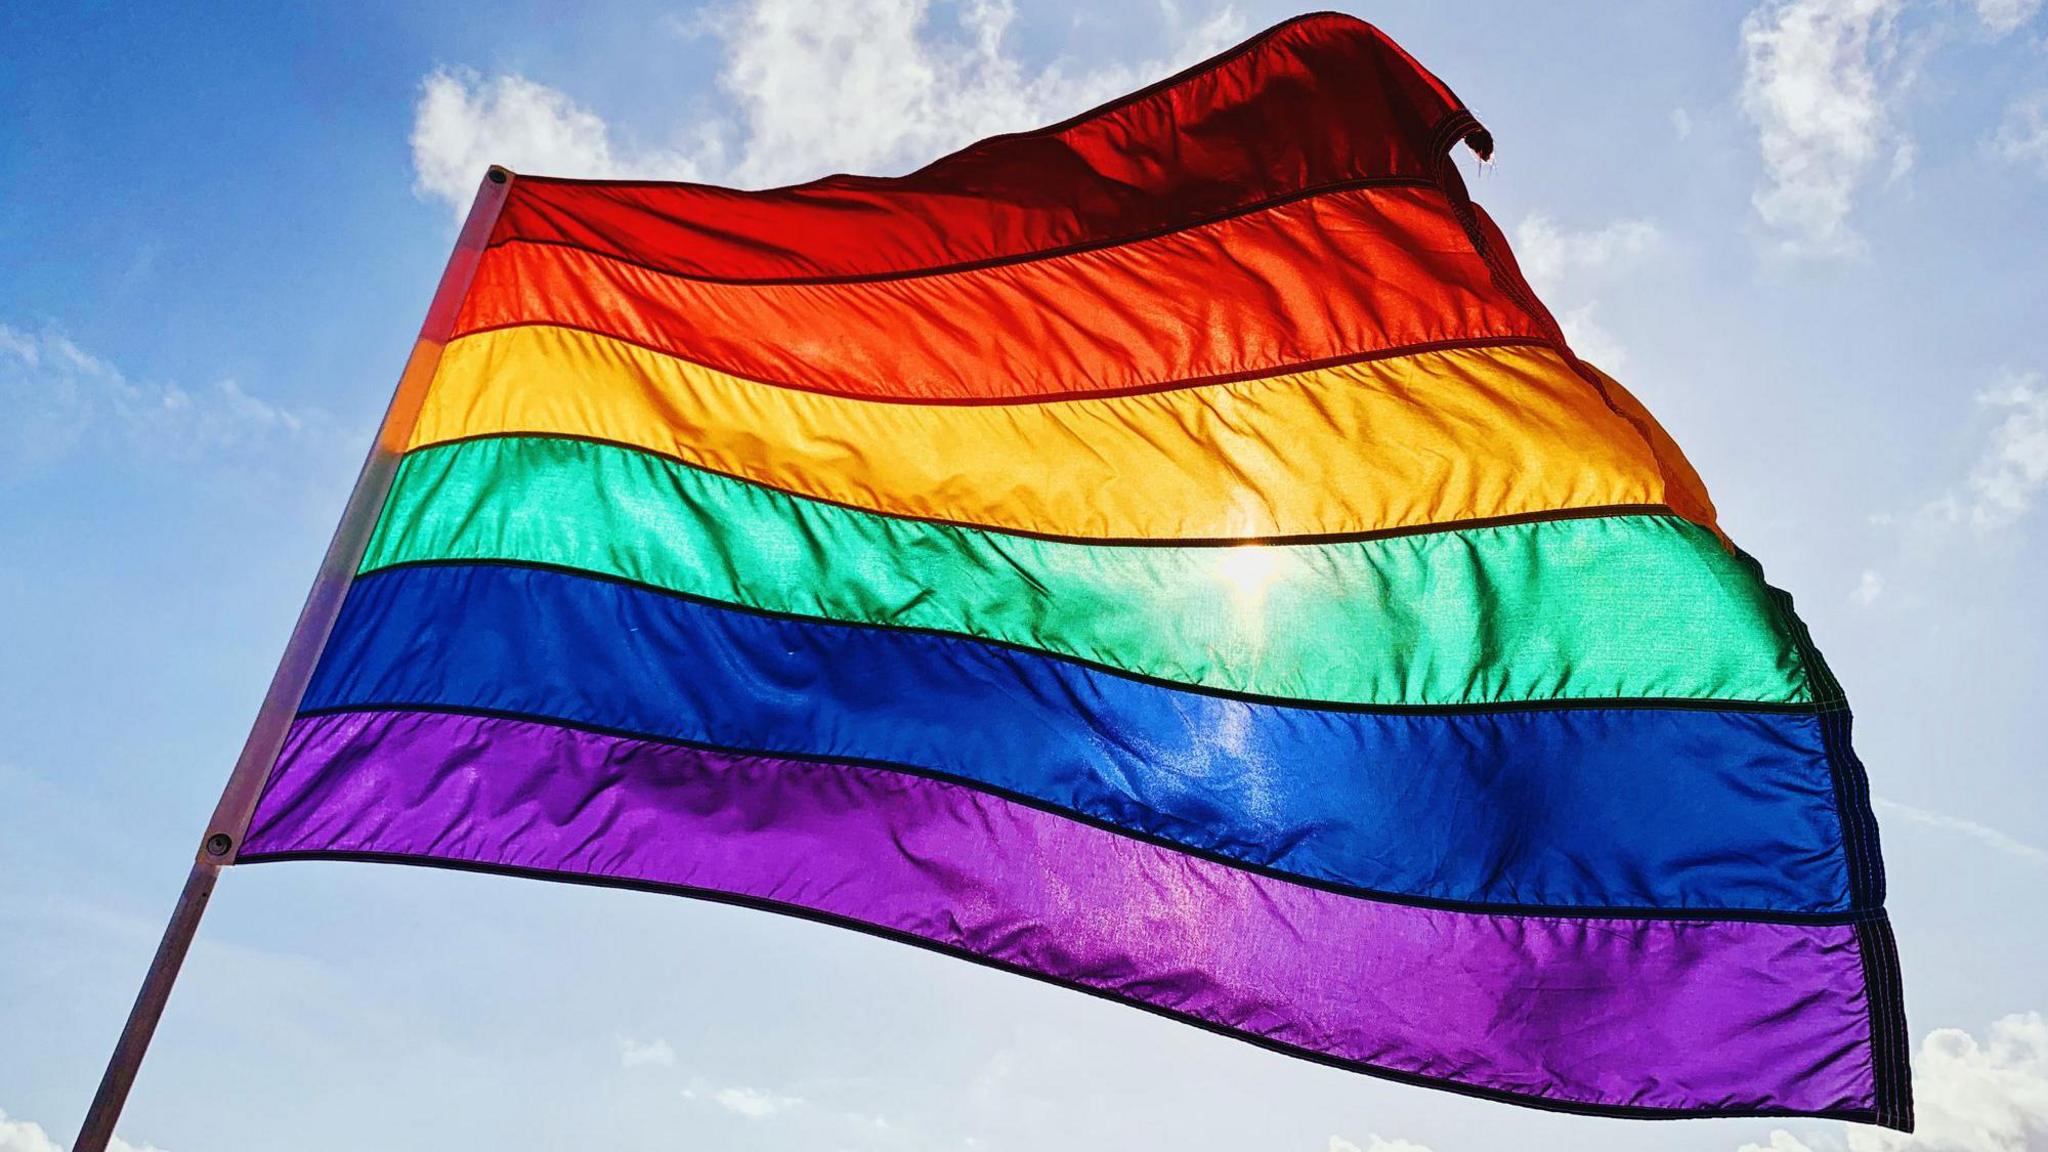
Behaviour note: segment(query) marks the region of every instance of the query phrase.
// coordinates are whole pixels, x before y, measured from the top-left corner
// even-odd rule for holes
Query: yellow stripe
[[[817,394],[749,381],[609,338],[567,329],[527,326],[465,336],[447,345],[409,446],[496,433],[563,434],[615,441],[793,492],[884,512],[1056,535],[1101,538],[1234,538],[1352,533],[1602,505],[1663,503],[1666,496],[1656,461],[1640,435],[1552,351],[1525,346],[1436,351],[1253,380],[1110,398],[1007,405],[961,406],[888,403]]]

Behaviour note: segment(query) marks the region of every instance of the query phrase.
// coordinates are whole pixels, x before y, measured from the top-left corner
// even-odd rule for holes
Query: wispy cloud
[[[1243,22],[1227,7],[1191,23],[1170,5],[1163,10],[1175,48],[1165,57],[1075,72],[1061,61],[1033,70],[1012,56],[1006,44],[1017,12],[1010,0],[967,0],[950,6],[959,19],[957,36],[937,32],[928,0],[860,0],[822,7],[799,0],[749,0],[708,21],[726,57],[719,84],[738,107],[741,139],[728,179],[749,186],[799,179],[833,170],[894,170],[912,166],[989,134],[1027,128],[1072,114],[1222,48],[1244,34]]]
[[[2048,392],[2038,374],[2012,375],[1977,396],[1978,402],[1999,416],[1985,451],[1971,473],[1970,486],[1973,499],[1970,511],[1973,522],[1981,527],[1998,527],[2026,513],[2048,481]]]
[[[651,1041],[642,1042],[621,1036],[616,1038],[619,1049],[621,1067],[628,1068],[648,1066],[673,1067],[677,1061],[676,1053],[670,1044],[664,1039],[657,1038]]]
[[[38,1124],[10,1116],[4,1109],[0,1109],[0,1152],[64,1152],[63,1148]],[[109,1152],[165,1152],[153,1145],[134,1145],[116,1136],[109,1143]]]
[[[2017,30],[2031,21],[2042,10],[2043,0],[1973,0],[1972,5],[1980,21],[1995,35],[2003,35]]]
[[[2006,528],[2029,513],[2048,484],[2048,389],[2039,373],[2009,373],[1974,397],[1979,412],[1992,420],[1964,484],[1929,502],[1921,511],[1920,525],[1935,528],[1963,524],[1985,533]]]
[[[1840,1137],[1827,1130],[1796,1134],[1782,1129],[1772,1131],[1766,1144],[1746,1143],[1737,1152],[1879,1152],[2028,1152],[2048,1143],[2048,1018],[2032,1012],[2006,1016],[1991,1025],[1987,1040],[1981,1043],[1966,1030],[1937,1029],[1927,1036],[1913,1062],[1916,1132],[1905,1134],[1858,1126],[1846,1127]]]
[[[1367,1137],[1367,1143],[1363,1146],[1338,1136],[1331,1136],[1325,1152],[1432,1152],[1428,1147],[1405,1140],[1388,1140],[1374,1133]]]
[[[1572,230],[1559,227],[1551,218],[1539,213],[1524,218],[1516,228],[1516,257],[1531,284],[1543,293],[1563,288],[1571,278],[1613,271],[1637,263],[1654,252],[1663,240],[1657,224],[1642,218],[1621,219],[1591,230]]]
[[[0,426],[0,484],[19,481],[50,468],[67,457],[98,447],[111,448],[148,460],[181,460],[303,440],[324,422],[320,413],[295,411],[255,397],[227,378],[193,391],[175,384],[132,380],[110,362],[89,352],[55,328],[29,330],[0,323],[0,408],[8,417]]]
[[[1653,221],[1636,218],[1616,220],[1596,228],[1578,230],[1561,227],[1548,216],[1536,212],[1524,218],[1515,228],[1515,252],[1519,263],[1532,286],[1552,307],[1575,354],[1612,372],[1620,370],[1628,358],[1624,345],[1600,322],[1598,294],[1652,258],[1664,245],[1663,233]]]
[[[1809,1136],[1808,1139],[1815,1140],[1819,1148],[1783,1129],[1776,1129],[1769,1133],[1764,1143],[1749,1142],[1742,1145],[1736,1152],[1836,1152],[1838,1143],[1827,1136]]]
[[[38,1124],[20,1119],[10,1118],[4,1109],[0,1109],[0,1152],[62,1152],[62,1148]]]
[[[687,1100],[707,1102],[735,1115],[751,1120],[765,1119],[804,1106],[807,1102],[804,1098],[742,1085],[717,1085],[698,1079],[683,1090],[682,1095]]]
[[[752,1119],[765,1118],[802,1105],[805,1101],[800,1097],[778,1094],[742,1086],[730,1086],[716,1090],[711,1095],[712,1101],[730,1112]]]
[[[2048,88],[2018,96],[2007,107],[1992,141],[1996,153],[2010,163],[2032,167],[2044,178],[2048,178]]]
[[[1740,29],[1744,66],[1739,103],[1757,129],[1764,174],[1751,202],[1785,255],[1838,259],[1860,255],[1866,247],[1852,220],[1859,197],[1881,170],[1883,187],[1902,183],[1914,167],[1917,148],[1904,129],[1899,108],[1925,52],[1957,31],[1950,0],[1766,0],[1748,14]],[[1995,40],[2021,29],[2041,10],[2043,0],[1972,0],[1976,23]],[[2048,154],[2048,139],[2036,144],[2027,115],[2038,110],[2022,102],[2013,107],[2010,133],[2002,128],[1996,144],[2005,155],[2028,155],[2035,146]],[[1909,14],[1927,34],[1910,41],[1900,30]]]
[[[747,1120],[761,1120],[807,1106],[809,1101],[801,1096],[739,1084],[719,1084],[700,1076],[690,1076],[680,1091],[685,1100],[709,1104]],[[662,1069],[675,1068],[679,1062],[677,1053],[669,1042],[661,1038],[643,1041],[622,1035],[614,1036],[619,1053],[620,1067],[628,1069],[649,1068]]]
[[[441,69],[424,79],[411,136],[416,192],[450,203],[460,218],[488,164],[497,163],[520,170],[603,178],[696,179],[705,174],[695,151],[670,148],[646,148],[616,144],[608,123],[560,92],[512,74],[484,77],[467,69]]]
[[[1882,798],[1875,798],[1872,803],[1878,811],[1900,819],[1966,836],[1993,850],[2034,865],[2048,867],[2048,850],[2028,844],[1992,827],[1967,819]]]
[[[956,18],[942,29],[929,0],[857,0],[822,6],[799,0],[745,0],[691,21],[681,31],[714,39],[721,59],[718,86],[725,105],[721,113],[694,117],[685,137],[653,148],[624,142],[606,120],[564,93],[516,75],[489,76],[446,68],[425,78],[411,137],[417,189],[463,212],[487,162],[549,174],[713,180],[741,186],[770,186],[837,171],[898,172],[990,134],[1027,128],[1069,115],[1225,46],[1244,35],[1243,21],[1228,7],[1192,19],[1170,4],[1161,9],[1172,50],[1156,59],[1078,71],[1060,60],[1036,69],[1019,62],[1007,44],[1017,13],[1010,0],[957,0],[939,5]]]
[[[1857,193],[1884,152],[1900,149],[1890,106],[1896,89],[1897,21],[1905,0],[1774,0],[1752,11],[1741,27],[1744,67],[1741,96],[1743,110],[1758,129],[1764,181],[1751,198],[1755,209],[1789,255],[1836,257],[1860,253],[1864,243],[1849,223]]]

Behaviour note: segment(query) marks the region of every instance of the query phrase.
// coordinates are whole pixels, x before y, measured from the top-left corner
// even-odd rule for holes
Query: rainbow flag
[[[1492,142],[1450,90],[1371,26],[1324,14],[1287,22],[1188,72],[1059,125],[984,141],[899,179],[836,176],[776,191],[492,175],[383,433],[392,462],[345,594],[234,859],[377,859],[608,883],[738,902],[882,935],[1127,1003],[1284,1052],[1379,1076],[1567,1111],[1626,1116],[1813,1115],[1909,1126],[1906,1035],[1874,824],[1842,694],[1785,599],[1721,533],[1704,487],[1668,436],[1626,389],[1574,356],[1457,173],[1452,147]]]

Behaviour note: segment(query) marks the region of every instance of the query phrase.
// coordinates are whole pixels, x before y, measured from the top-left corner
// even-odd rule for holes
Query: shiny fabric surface
[[[741,380],[608,338],[541,325],[466,337],[450,343],[410,441],[412,447],[498,434],[568,435],[639,447],[791,492],[896,514],[1051,535],[1109,539],[1261,538],[1369,532],[1585,508],[1665,504],[1666,480],[1653,450],[1551,349],[1522,346],[1429,352],[1282,376],[1131,396],[998,406],[916,405],[855,400]]]
[[[1055,249],[1110,244],[1195,224],[1258,204],[1367,180],[1433,185],[1443,146],[1440,134],[1463,110],[1448,88],[1384,35],[1349,18],[1324,15],[1288,21],[1181,75],[1055,126],[981,141],[902,178],[836,175],[789,188],[754,193],[690,184],[519,179],[493,234],[496,241],[530,240],[580,247],[692,276],[747,281],[883,276],[1031,256]]]
[[[1867,1029],[1856,935],[1844,926],[1481,915],[1376,903],[1301,887],[1134,841],[968,789],[866,766],[724,755],[498,719],[396,712],[301,719],[252,833],[251,853],[338,852],[420,857],[674,886],[760,901],[889,932],[1348,1065],[1592,1105],[1841,1112],[1869,1108]],[[1611,1070],[1619,1063],[1634,1073],[1620,1091]]]
[[[984,402],[1171,387],[1208,380],[1282,374],[1297,367],[1417,345],[1544,336],[1540,326],[1499,291],[1439,191],[1398,189],[1346,192],[1302,201],[1127,245],[939,275],[837,284],[739,285],[686,279],[559,245],[504,244],[484,254],[454,335],[524,324],[548,324],[603,333],[747,379],[849,396],[934,402]],[[761,341],[763,330],[787,332],[785,340]]]
[[[1670,515],[1634,515],[1533,522],[1360,541],[1248,547],[1115,546],[1050,541],[866,513],[789,495],[614,446],[550,438],[490,438],[423,449],[406,458],[362,570],[425,562],[508,560],[575,569],[761,610],[842,621],[933,629],[1030,647],[1168,681],[1291,700],[1390,705],[1444,705],[1603,698],[1651,698],[1794,704],[1812,699],[1794,644],[1760,585],[1710,532]]]
[[[540,569],[468,565],[395,569],[358,580],[303,704],[314,711],[392,705],[508,713],[738,749],[890,763],[979,783],[1131,831],[1304,877],[1401,896],[1522,905],[1817,913],[1844,909],[1849,897],[1827,764],[1815,718],[1797,713],[1615,708],[1426,714],[1350,712],[1243,702],[1143,683],[1047,657],[944,636],[776,619],[682,600],[623,585]]]
[[[1346,1068],[1545,1107],[1620,1116],[1823,1115],[1911,1128],[1908,1036],[1870,796],[1840,687],[1785,598],[1720,529],[1705,487],[1669,434],[1626,388],[1576,357],[1461,177],[1451,149],[1493,142],[1445,86],[1369,25],[1328,13],[1290,21],[1192,70],[1057,126],[983,141],[900,179],[836,176],[776,191],[511,177],[474,277],[435,305],[436,346],[379,437],[404,456],[364,554],[336,552],[355,575],[238,858],[358,857],[611,883],[741,902],[937,948]]]

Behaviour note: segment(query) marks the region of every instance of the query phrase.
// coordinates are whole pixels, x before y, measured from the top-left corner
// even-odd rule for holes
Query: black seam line
[[[1859,927],[1859,932],[1871,939],[1882,970],[1882,977],[1873,991],[1873,1001],[1882,998],[1887,1032],[1882,1038],[1873,1035],[1874,1061],[1889,1072],[1884,1081],[1890,1088],[1878,1101],[1880,1111],[1909,1131],[1914,1120],[1914,1105],[1910,1069],[1910,1038],[1904,1004],[1902,978],[1895,938],[1888,919],[1881,919]]]
[[[1554,340],[1538,335],[1501,334],[1418,342],[1256,368],[1113,388],[997,396],[929,397],[866,394],[746,374],[727,366],[691,359],[678,352],[599,328],[556,321],[515,320],[463,330],[451,336],[448,343],[505,331],[531,328],[580,333],[641,350],[668,360],[724,375],[740,382],[781,390],[869,404],[938,408],[971,407],[1016,407],[1137,397],[1257,381],[1269,381],[1323,370],[1383,360],[1490,348],[1523,347],[1549,351],[1563,359],[1565,354]]]
[[[1809,1112],[1783,1108],[1665,1107],[1575,1101],[1501,1089],[1403,1071],[1331,1055],[1255,1033],[933,939],[799,905],[715,890],[622,877],[562,872],[493,862],[392,852],[354,851],[278,851],[241,854],[235,863],[318,861],[406,865],[678,896],[786,916],[912,946],[1140,1010],[1297,1059],[1407,1085],[1436,1089],[1485,1100],[1555,1112],[1622,1119],[1759,1118],[1807,1117],[1869,1123],[1880,1120],[1873,1108],[1840,1108]]]
[[[1593,390],[1609,411],[1629,425],[1649,452],[1668,491],[1674,484],[1646,420],[1617,405],[1604,380],[1571,349],[1560,325],[1513,262],[1511,252],[1505,256],[1490,241],[1480,223],[1479,208],[1472,199],[1450,155],[1456,141],[1474,131],[1485,131],[1470,113],[1462,110],[1450,114],[1438,124],[1434,167],[1439,184],[1476,255],[1488,266],[1493,282],[1542,331],[1568,368]]]
[[[471,434],[420,445],[404,453],[408,457],[474,443],[502,440],[564,441],[617,449],[656,458],[674,465],[791,498],[890,520],[1056,543],[1139,548],[1215,548],[1363,543],[1372,541],[1551,522],[1631,516],[1677,519],[1692,525],[1666,504],[1611,504],[1536,511],[1344,532],[1287,534],[1235,537],[1149,537],[1089,536],[1003,526],[868,507],[773,484],[742,474],[713,468],[677,454],[617,440],[574,433],[509,431]]]
[[[1882,956],[1876,954],[1876,940],[1868,925],[1858,924],[1855,930],[1860,966],[1865,985],[1866,1021],[1869,1031],[1868,1043],[1869,1073],[1873,1087],[1873,1102],[1881,1117],[1892,1113],[1890,1098],[1893,1090],[1892,1071],[1886,1050],[1888,1046],[1891,1014],[1885,987],[1888,976]]]
[[[1871,808],[1867,772],[1851,741],[1852,717],[1842,687],[1812,639],[1810,630],[1798,613],[1789,594],[1768,584],[1756,559],[1737,548],[1736,556],[1769,592],[1769,602],[1799,656],[1811,697],[1828,709],[1823,713],[1821,734],[1833,790],[1836,812],[1850,873],[1852,906],[1874,908],[1883,906],[1885,882],[1877,824]]]
[[[1860,869],[1852,890],[1857,904],[1874,908],[1883,904],[1883,875],[1874,816],[1869,800],[1867,772],[1852,746],[1849,729],[1852,715],[1844,703],[1824,716],[1822,734],[1836,786],[1838,809],[1845,841],[1853,841]]]
[[[1910,1133],[1914,1128],[1914,1109],[1910,1071],[1910,1038],[1904,1014],[1902,991],[1895,939],[1887,918],[1873,917],[1857,922],[1855,930],[1864,972],[1871,1033],[1869,1043],[1878,1123]]]
[[[648,260],[570,240],[513,235],[491,240],[485,250],[520,244],[566,248],[669,277],[697,283],[747,287],[856,285],[930,278],[1033,263],[1161,239],[1306,200],[1353,191],[1387,188],[1440,192],[1436,184],[1425,176],[1382,176],[1333,181],[1267,197],[1200,216],[1123,235],[1073,242],[1041,249],[916,268],[865,273],[820,274],[807,276],[745,277],[686,272]]]
[[[1392,704],[1277,696],[1164,677],[1020,642],[928,626],[819,616],[715,598],[702,594],[648,583],[630,577],[542,561],[483,557],[479,558],[431,558],[403,561],[357,572],[354,583],[364,584],[410,570],[500,568],[545,572],[617,586],[654,596],[780,622],[870,631],[889,631],[998,648],[1160,688],[1280,709],[1374,715],[1452,716],[1509,713],[1628,710],[1751,713],[1821,717],[1822,707],[1806,701],[1757,701],[1708,697],[1593,697],[1436,704],[1416,703]]]
[[[1595,921],[1776,924],[1811,927],[1840,927],[1883,912],[1866,910],[1831,912],[1730,908],[1665,908],[1630,906],[1565,905],[1491,902],[1397,892],[1307,875],[1115,823],[1108,819],[993,784],[938,770],[876,758],[748,748],[639,731],[521,711],[429,703],[398,702],[333,705],[300,710],[297,719],[366,714],[427,713],[459,717],[501,720],[568,729],[604,737],[711,753],[736,758],[792,761],[822,767],[851,767],[918,778],[988,796],[1121,837],[1276,881],[1354,899],[1442,912],[1564,923]]]
[[[752,195],[765,195],[809,189],[839,178],[904,183],[915,179],[948,162],[1001,142],[1056,135],[1089,121],[1135,105],[1169,89],[1216,70],[1300,25],[1333,19],[1363,28],[1401,55],[1406,56],[1380,29],[1351,15],[1326,9],[1291,17],[1160,80],[1051,124],[987,137],[936,159],[900,177],[865,177],[839,173],[803,182],[755,191]],[[561,184],[701,188],[730,193],[733,189],[692,181],[630,180],[517,175],[519,180]],[[1445,84],[1415,64],[1451,103],[1455,100]]]
[[[1875,1087],[1875,1103],[1880,1114],[1896,1122],[1904,1120],[1898,1104],[1901,1085],[1898,1054],[1894,1049],[1894,1020],[1903,1025],[1903,1016],[1895,1011],[1891,993],[1896,979],[1893,960],[1882,929],[1872,924],[1857,924],[1856,936],[1865,979],[1866,1006],[1870,1031],[1869,1049],[1872,1080]]]
[[[1887,1001],[1898,992],[1895,945],[1881,913],[1883,894],[1882,860],[1877,854],[1875,821],[1868,802],[1866,773],[1847,740],[1849,712],[1839,686],[1786,595],[1764,582],[1759,564],[1729,543],[1729,550],[1748,563],[1770,593],[1782,627],[1789,631],[1820,715],[1822,759],[1832,783],[1849,882],[1851,908],[1878,912],[1878,966],[1890,968],[1890,975],[1871,978],[1871,932],[1863,920],[1858,921],[1859,952],[1865,955],[1866,992],[1872,1030],[1874,1108],[1871,1121],[1911,1131],[1912,1117],[1903,1010],[1893,1013]],[[1492,270],[1496,286],[1509,295],[1549,337],[1568,367],[1588,385],[1611,411],[1631,425],[1655,458],[1668,490],[1672,480],[1646,420],[1622,409],[1614,400],[1604,379],[1571,350],[1556,320],[1517,269],[1494,248],[1479,225],[1477,210],[1449,156],[1453,133],[1465,129],[1456,114],[1441,124],[1436,173],[1473,247]],[[1896,1035],[1896,1059],[1881,1047],[1880,1029],[1887,1039]]]

